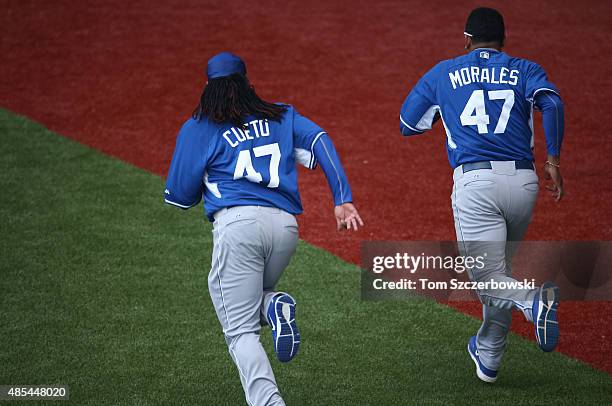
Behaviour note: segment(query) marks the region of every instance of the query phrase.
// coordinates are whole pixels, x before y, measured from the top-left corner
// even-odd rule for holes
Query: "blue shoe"
[[[476,341],[476,336],[472,336],[468,343],[468,351],[470,355],[476,366],[476,371],[478,378],[487,383],[492,383],[496,381],[497,377],[497,371],[492,370],[485,367],[481,362],[479,356],[479,352],[477,348]]]
[[[267,315],[268,322],[272,330],[272,335],[276,354],[279,361],[283,362],[287,362],[293,359],[297,354],[300,344],[300,334],[295,319],[295,300],[289,295],[285,293],[277,293],[273,298],[268,308]]]
[[[552,282],[545,282],[536,295],[532,308],[532,312],[535,328],[535,333],[538,344],[541,349],[546,352],[553,351],[557,346],[559,335],[559,330],[557,317],[558,301],[558,288]]]

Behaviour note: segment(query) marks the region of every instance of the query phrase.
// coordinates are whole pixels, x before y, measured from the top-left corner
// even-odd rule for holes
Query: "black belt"
[[[462,165],[462,169],[463,173],[475,170],[484,169],[492,169],[492,165],[490,161],[483,161],[481,162],[476,162],[466,163]],[[514,161],[515,165],[515,169],[527,169],[534,170],[534,166],[532,161],[528,160],[521,160],[519,161]]]

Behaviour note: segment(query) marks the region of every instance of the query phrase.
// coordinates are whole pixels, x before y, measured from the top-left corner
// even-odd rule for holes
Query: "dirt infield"
[[[0,105],[41,122],[51,129],[148,170],[165,176],[178,127],[194,108],[205,80],[203,71],[208,56],[225,49],[244,56],[252,82],[265,98],[291,103],[326,129],[336,142],[367,227],[357,235],[337,234],[332,216],[332,204],[323,175],[300,173],[305,213],[300,219],[301,237],[356,264],[359,260],[359,245],[361,240],[446,240],[454,236],[450,199],[451,171],[445,157],[443,128],[438,124],[432,133],[408,140],[399,136],[399,109],[404,97],[420,76],[437,61],[462,52],[464,19],[475,2],[355,1],[258,2],[256,8],[251,1],[215,2],[187,1],[178,6],[176,2],[111,0],[101,4],[67,1],[45,2],[7,1],[1,16],[3,62],[0,66]],[[546,240],[611,240],[612,148],[607,131],[612,125],[608,102],[612,94],[612,78],[608,75],[612,50],[612,9],[607,1],[519,1],[496,5],[504,13],[508,30],[507,52],[539,62],[560,89],[566,105],[567,129],[562,165],[567,187],[566,200],[557,205],[542,191],[527,238]],[[559,314],[563,330],[560,351],[612,373],[612,303],[563,303]],[[543,136],[538,121],[536,151],[539,164],[544,159]],[[531,338],[531,326],[517,321],[514,330]],[[478,315],[477,304],[462,304],[457,308]]]

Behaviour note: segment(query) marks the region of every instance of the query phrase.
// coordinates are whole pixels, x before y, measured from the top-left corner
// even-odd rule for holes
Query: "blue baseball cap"
[[[207,66],[207,75],[209,80],[212,79],[223,77],[238,73],[242,75],[246,75],[246,65],[240,57],[228,52],[222,52],[209,59]]]

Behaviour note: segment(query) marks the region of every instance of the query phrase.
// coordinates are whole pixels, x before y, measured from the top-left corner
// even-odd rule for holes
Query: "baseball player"
[[[288,362],[296,356],[301,340],[295,317],[296,302],[289,294],[273,290],[295,251],[298,240],[296,216],[302,212],[297,180],[297,162],[313,170],[318,164],[326,175],[335,203],[334,213],[338,229],[357,229],[364,224],[352,202],[351,189],[331,139],[321,127],[298,113],[292,105],[267,103],[256,94],[247,77],[245,63],[237,56],[224,51],[208,60],[207,72],[208,80],[193,116],[185,122],[179,133],[165,188],[165,202],[184,209],[196,206],[203,197],[206,215],[213,224],[213,244],[212,265],[208,280],[209,291],[232,358],[237,367],[247,403],[251,405],[284,405],[269,361],[259,340],[260,326],[266,324],[271,326],[274,350],[280,362]]]
[[[476,8],[468,17],[464,35],[467,54],[438,63],[422,77],[404,101],[400,114],[400,131],[405,136],[420,134],[430,129],[435,121],[441,117],[446,133],[446,147],[450,164],[454,168],[452,202],[457,240],[462,255],[479,256],[484,254],[487,259],[482,269],[472,268],[469,272],[471,280],[512,283],[510,264],[516,245],[507,242],[522,240],[531,218],[539,187],[534,165],[533,144],[533,109],[542,111],[548,156],[543,168],[546,179],[552,181],[547,187],[558,202],[563,196],[563,182],[560,171],[560,154],[564,131],[564,108],[557,89],[548,79],[542,68],[535,63],[502,53],[505,37],[503,16],[492,8]],[[533,323],[537,343],[543,351],[551,351],[556,347],[559,334],[557,319],[558,288],[549,282],[536,289],[484,289],[477,292],[483,307],[483,322],[477,334],[469,339],[468,351],[476,366],[477,377],[486,382],[495,382],[506,347],[512,309],[518,309]]]

